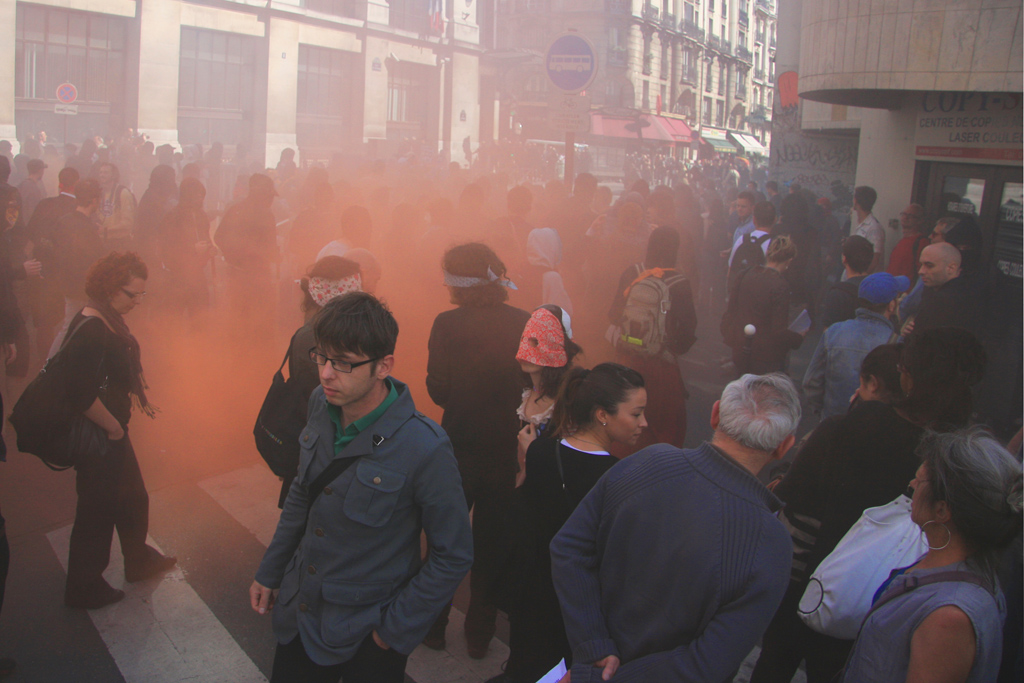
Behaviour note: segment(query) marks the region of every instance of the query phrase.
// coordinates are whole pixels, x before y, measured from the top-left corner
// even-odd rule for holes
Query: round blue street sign
[[[570,32],[557,36],[550,45],[546,54],[546,70],[549,78],[556,87],[567,92],[578,92],[589,86],[595,78],[597,70],[597,60],[594,45],[579,33]]]

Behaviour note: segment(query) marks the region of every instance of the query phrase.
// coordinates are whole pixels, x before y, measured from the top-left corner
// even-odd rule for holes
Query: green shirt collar
[[[328,403],[328,412],[335,428],[335,436],[334,443],[336,455],[362,432],[376,422],[388,409],[397,398],[397,389],[387,377],[384,381],[389,388],[389,393],[382,403],[374,410],[343,428],[341,422],[341,408]]]

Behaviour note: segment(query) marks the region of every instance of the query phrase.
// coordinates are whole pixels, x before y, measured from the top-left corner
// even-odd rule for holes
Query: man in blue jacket
[[[689,451],[662,444],[643,449],[610,469],[577,508],[551,543],[552,573],[573,654],[571,683],[591,681],[725,683],[730,680],[768,626],[788,586],[792,555],[792,539],[776,515],[782,504],[755,476],[768,462],[782,457],[795,441],[793,433],[800,419],[800,400],[793,382],[783,374],[747,375],[729,384],[712,410],[713,440]]]
[[[854,318],[832,324],[823,334],[807,368],[803,381],[803,387],[809,409],[823,420],[831,416],[846,414],[852,396],[859,386],[861,366],[866,355],[876,347],[895,341],[896,335],[891,321],[898,309],[898,296],[909,289],[909,279],[905,276],[894,276],[884,271],[866,277],[858,286],[858,305]]]
[[[391,377],[398,326],[389,310],[370,294],[354,292],[328,302],[314,323],[315,346],[309,354],[320,367],[320,386],[310,396],[307,425],[300,438],[301,453],[298,474],[289,492],[277,528],[250,589],[251,607],[262,615],[274,607],[273,629],[278,641],[271,681],[280,683],[402,683],[408,654],[419,644],[472,565],[472,534],[458,469],[447,435],[437,424],[417,412],[407,386]],[[424,530],[431,550],[425,563],[421,560],[420,533]]]

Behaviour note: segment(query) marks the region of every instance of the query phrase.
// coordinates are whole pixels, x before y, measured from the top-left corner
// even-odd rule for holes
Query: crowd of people
[[[900,214],[903,235],[886,262],[885,233],[872,213],[876,190],[856,187],[849,228],[839,225],[826,200],[794,184],[786,192],[738,160],[714,160],[633,180],[618,196],[585,171],[568,183],[515,185],[503,170],[480,174],[416,162],[299,168],[287,152],[275,168],[241,173],[229,192],[220,169],[223,149],[190,151],[189,162],[128,137],[123,149],[87,141],[64,160],[56,194],[40,185],[46,160],[30,159],[16,188],[8,159],[0,155],[0,198],[5,208],[0,255],[0,333],[9,377],[26,377],[53,355],[74,361],[69,404],[108,435],[107,458],[77,465],[78,497],[64,603],[96,610],[125,597],[102,578],[115,528],[122,540],[128,581],[145,581],[177,563],[145,544],[149,498],[126,430],[133,408],[151,414],[138,342],[123,319],[147,296],[182,330],[209,325],[212,310],[242,336],[275,341],[284,328],[296,439],[279,497],[280,521],[250,589],[251,606],[260,615],[272,611],[277,646],[271,681],[403,681],[407,656],[417,645],[445,649],[453,593],[469,573],[469,603],[463,633],[470,658],[486,657],[501,609],[510,621],[509,662],[493,683],[532,683],[565,659],[572,681],[729,681],[758,642],[763,646],[752,681],[789,681],[803,661],[809,682],[892,680],[1020,680],[1021,440],[1006,447],[976,425],[974,390],[988,371],[978,224],[968,217],[930,224],[915,203]],[[897,500],[911,482],[909,521],[921,527],[929,549],[910,566],[894,567],[856,641],[814,631],[797,609],[814,573],[867,509]],[[730,380],[711,412],[712,440],[687,450],[686,365],[701,318],[714,319],[731,354],[720,362]],[[787,360],[815,325],[825,328],[799,389]],[[443,413],[439,425],[418,410],[412,396],[420,388]],[[796,436],[805,406],[822,420],[799,445]],[[761,472],[784,457],[792,466],[766,487]],[[397,356],[423,357],[404,378],[394,377]]]

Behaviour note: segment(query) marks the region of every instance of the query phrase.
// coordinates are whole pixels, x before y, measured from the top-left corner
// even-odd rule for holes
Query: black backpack
[[[732,292],[740,275],[756,265],[764,265],[766,261],[763,244],[771,239],[771,234],[765,234],[755,237],[750,233],[743,236],[741,243],[735,251],[729,271],[727,291]]]

